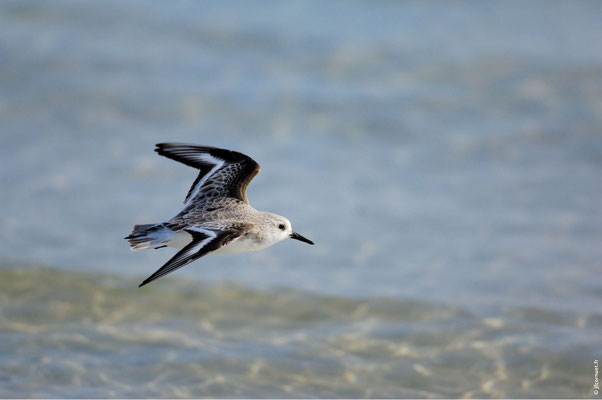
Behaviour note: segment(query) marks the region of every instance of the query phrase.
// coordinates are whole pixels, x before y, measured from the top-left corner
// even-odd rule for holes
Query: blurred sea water
[[[602,358],[602,74],[602,4],[595,1],[320,2],[316,1],[165,2],[0,2],[0,139],[2,215],[0,219],[0,397],[593,397],[593,360]],[[248,190],[252,206],[289,217],[295,230],[317,242],[313,248],[290,240],[259,253],[208,256],[144,289],[136,285],[166,261],[174,250],[131,252],[123,238],[135,223],[160,222],[176,214],[196,173],[191,169],[153,153],[155,142],[182,141],[231,148],[252,156],[263,168]]]

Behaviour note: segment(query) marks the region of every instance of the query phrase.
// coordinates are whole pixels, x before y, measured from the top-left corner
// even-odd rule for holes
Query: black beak
[[[314,245],[314,243],[310,240],[306,238],[295,232],[293,232],[290,236],[290,238],[294,239],[310,244],[310,245]]]

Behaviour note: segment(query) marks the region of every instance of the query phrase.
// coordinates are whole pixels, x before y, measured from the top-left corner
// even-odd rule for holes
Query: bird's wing
[[[236,198],[247,203],[246,189],[251,181],[260,171],[260,167],[253,159],[239,152],[211,147],[177,143],[161,143],[156,145],[155,151],[159,154],[192,167],[201,170],[189,191],[184,202],[186,204],[194,200],[202,200],[203,198],[230,197]]]
[[[140,284],[139,288],[172,272],[209,253],[218,249],[252,229],[252,225],[246,224],[236,224],[226,230],[212,230],[199,228],[195,227],[186,229],[187,232],[191,234],[193,238],[192,242],[183,248],[159,269]]]

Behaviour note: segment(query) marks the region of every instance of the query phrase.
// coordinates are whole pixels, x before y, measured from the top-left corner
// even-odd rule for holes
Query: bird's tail
[[[125,238],[129,242],[131,250],[140,250],[152,248],[158,248],[165,247],[169,237],[172,232],[162,223],[157,224],[151,224],[135,225],[131,234]]]

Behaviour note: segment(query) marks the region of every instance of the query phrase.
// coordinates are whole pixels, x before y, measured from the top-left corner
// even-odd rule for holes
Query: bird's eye
[[[278,227],[280,230],[285,230],[285,225],[283,224],[279,224]]]

